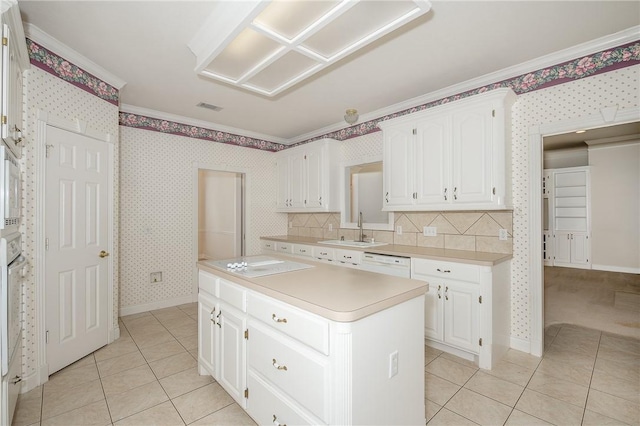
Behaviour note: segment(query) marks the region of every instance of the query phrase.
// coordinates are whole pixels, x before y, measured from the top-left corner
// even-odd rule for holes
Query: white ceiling
[[[341,123],[346,108],[357,108],[361,117],[386,107],[607,35],[640,25],[640,1],[433,1],[431,10],[421,17],[274,97],[267,97],[195,74],[196,58],[187,45],[216,9],[217,1],[41,1],[19,0],[23,19],[125,81],[126,85],[121,89],[121,103],[204,121],[253,133],[276,142],[296,141],[319,130]],[[201,101],[224,108],[218,112],[195,107]]]

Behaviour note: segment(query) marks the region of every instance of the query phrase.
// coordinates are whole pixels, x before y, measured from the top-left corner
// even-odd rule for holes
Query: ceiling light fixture
[[[586,133],[586,130],[579,130],[574,133],[578,134]]]
[[[432,6],[429,0],[368,1],[364,0],[304,1],[278,0],[217,1],[211,16],[188,45],[196,57],[196,72],[201,75],[267,96],[274,96],[428,12]]]
[[[348,109],[347,108],[345,116],[344,114],[344,119],[347,123],[351,125],[357,122],[359,117],[358,113],[356,109]]]

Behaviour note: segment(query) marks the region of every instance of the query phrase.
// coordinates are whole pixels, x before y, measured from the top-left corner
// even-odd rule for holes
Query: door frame
[[[544,349],[544,260],[542,256],[542,234],[543,230],[542,215],[543,137],[566,133],[578,130],[605,127],[632,122],[640,120],[640,107],[632,107],[625,109],[620,109],[617,105],[599,109],[601,113],[560,122],[529,127],[529,195],[528,211],[529,248],[528,252],[529,266],[529,289],[530,323],[529,348],[524,348],[521,344],[515,345],[512,338],[512,347],[528,352],[536,356],[542,356]]]
[[[35,377],[27,377],[26,390],[31,389],[48,381],[48,369],[46,349],[45,256],[45,205],[46,199],[45,195],[47,126],[53,127],[85,136],[108,144],[109,153],[108,166],[108,203],[107,221],[109,240],[107,251],[114,254],[114,161],[114,137],[109,133],[104,133],[90,128],[87,123],[80,120],[71,121],[58,117],[38,109],[36,123],[36,136],[34,146],[35,215],[34,222],[34,233],[35,237],[34,254],[35,303],[36,307],[34,314],[36,333],[34,345],[36,363],[37,361]],[[112,342],[119,337],[120,332],[118,324],[114,322],[113,314],[114,308],[114,260],[111,255],[108,259],[108,294],[107,298],[108,320],[108,343]]]
[[[251,233],[248,220],[251,208],[247,201],[250,197],[251,183],[249,170],[244,168],[230,166],[226,164],[210,164],[197,162],[193,162],[192,167],[193,195],[192,210],[193,214],[192,239],[192,258],[194,263],[192,288],[193,302],[197,302],[198,292],[198,271],[197,264],[199,256],[198,245],[198,238],[199,234],[198,225],[199,181],[199,170],[204,170],[220,172],[243,174],[242,201],[242,211],[241,215],[242,227],[242,255],[246,256],[247,243],[250,239]]]

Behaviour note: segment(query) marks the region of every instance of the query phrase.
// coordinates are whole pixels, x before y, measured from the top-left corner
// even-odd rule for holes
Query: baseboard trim
[[[517,338],[512,336],[511,338],[510,336],[510,347],[513,349],[523,352],[527,353],[531,353],[531,343],[529,340],[525,340],[520,338]]]
[[[606,271],[615,272],[627,273],[636,274],[640,274],[640,268],[635,268],[625,267],[606,265],[592,264],[591,267],[594,270]]]
[[[176,298],[168,299],[163,300],[145,304],[126,306],[120,308],[120,316],[125,316],[139,313],[154,310],[166,308],[183,304],[195,302],[197,301],[197,294],[195,295],[189,295]],[[118,332],[119,335],[119,329]]]

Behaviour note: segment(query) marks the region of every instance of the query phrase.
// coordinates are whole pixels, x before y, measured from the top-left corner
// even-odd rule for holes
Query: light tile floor
[[[568,425],[640,424],[640,341],[572,325],[555,325],[547,328],[545,357],[537,358],[512,349],[494,370],[483,370],[460,358],[427,347],[425,357],[426,416],[430,425],[463,425],[468,424],[505,425],[532,425],[545,424]],[[256,425],[212,378],[197,374],[197,304],[188,304],[122,318],[120,339],[51,376],[46,384],[20,396],[13,426],[30,425]]]

